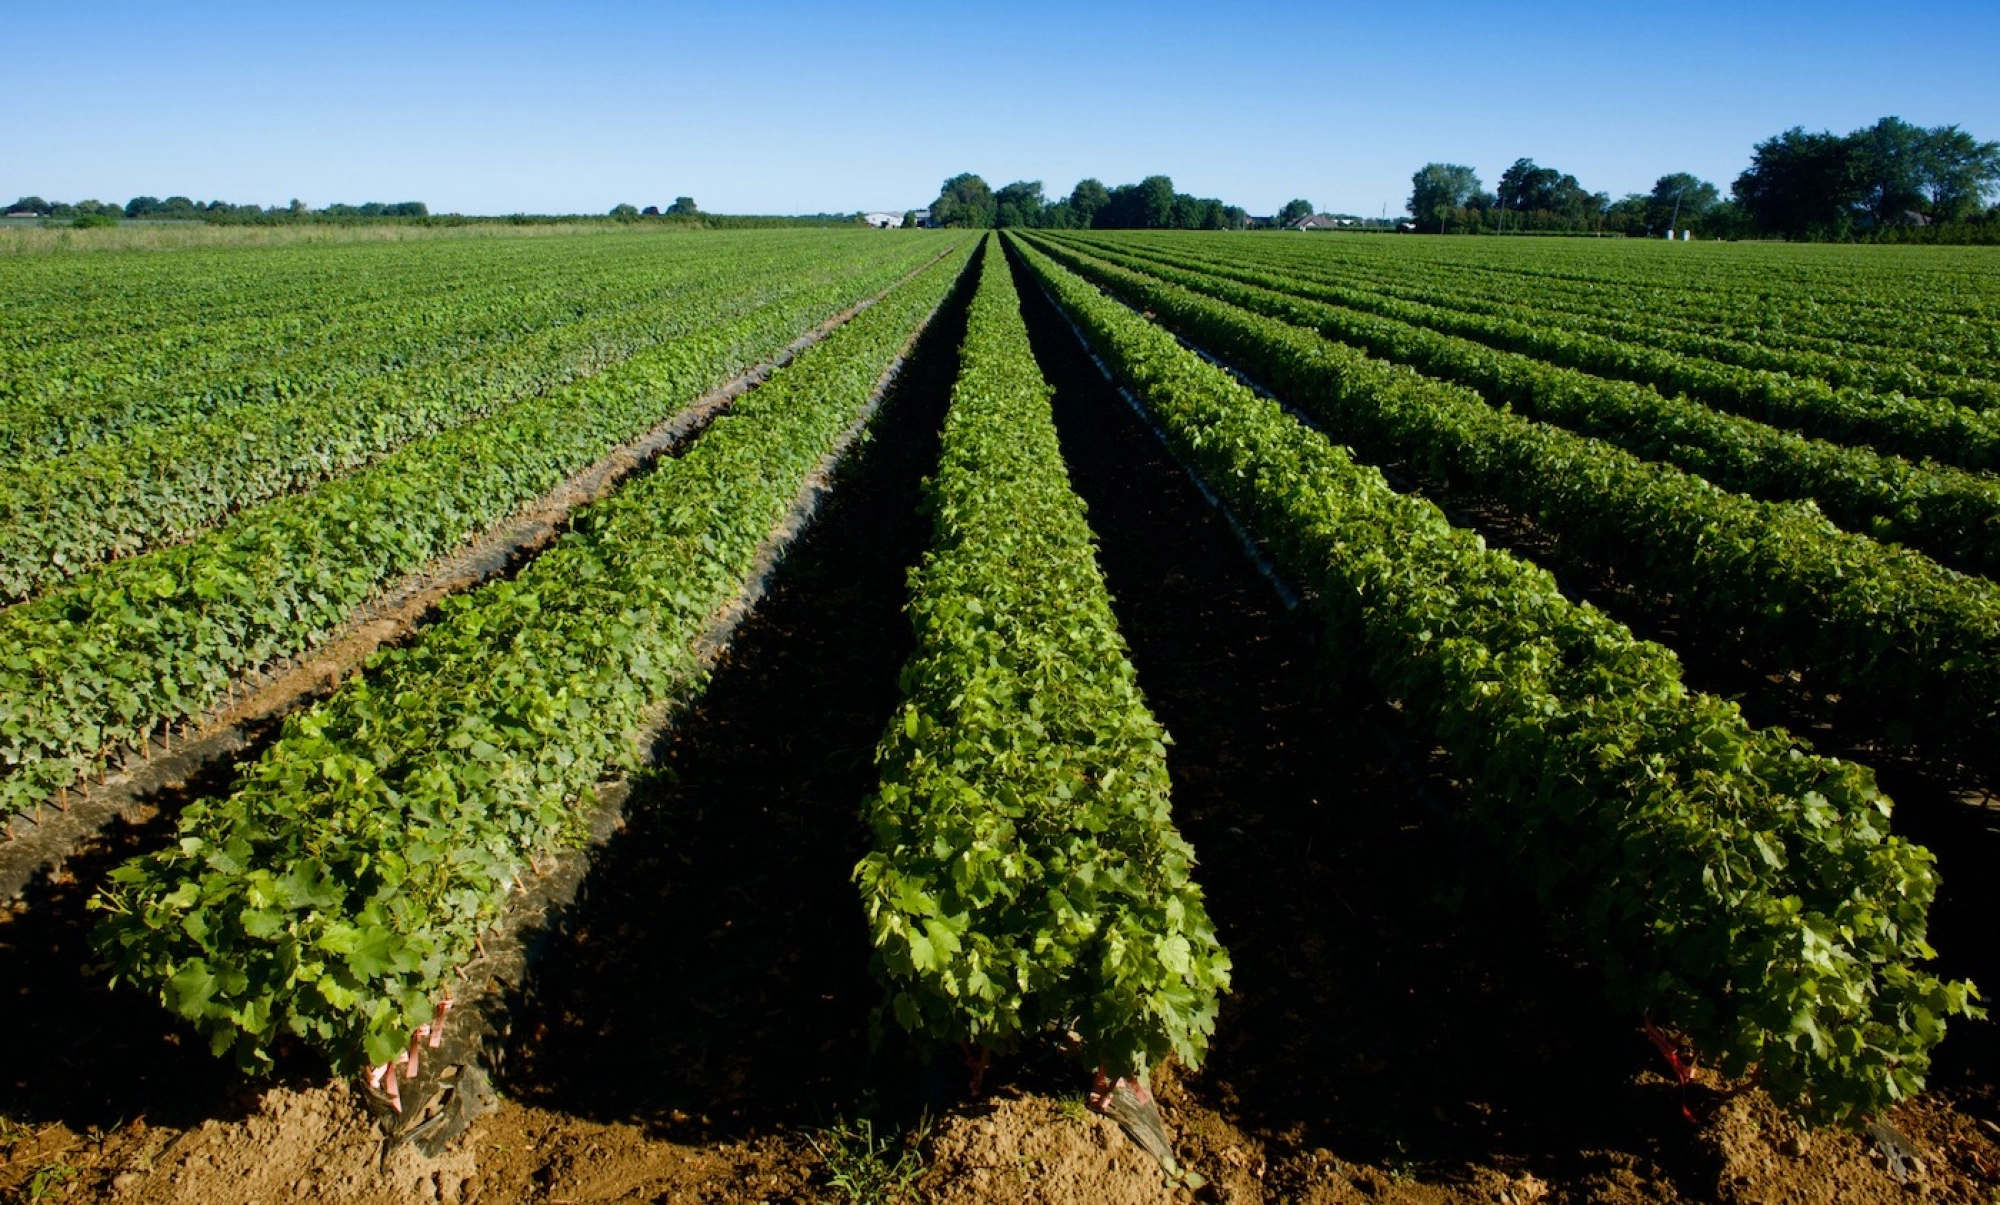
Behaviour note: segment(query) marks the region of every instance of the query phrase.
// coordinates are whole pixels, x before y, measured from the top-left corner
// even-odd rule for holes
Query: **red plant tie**
[[[1685,1119],[1691,1124],[1699,1124],[1688,1105],[1686,1090],[1691,1081],[1691,1074],[1676,1048],[1654,1024],[1648,1016],[1644,1022],[1647,1036],[1666,1060],[1673,1071],[1681,1096],[1680,1109]]]

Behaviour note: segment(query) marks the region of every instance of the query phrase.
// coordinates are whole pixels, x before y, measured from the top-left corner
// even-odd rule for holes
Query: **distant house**
[[[902,215],[879,212],[873,212],[864,215],[863,220],[872,227],[881,228],[899,228],[904,224]]]
[[[1337,229],[1340,224],[1336,219],[1327,215],[1313,214],[1295,220],[1289,224],[1288,228],[1296,230],[1328,230]]]

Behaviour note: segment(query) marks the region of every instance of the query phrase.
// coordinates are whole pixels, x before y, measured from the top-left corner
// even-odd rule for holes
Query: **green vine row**
[[[1976,1014],[1972,986],[1926,973],[1925,921],[1937,884],[1932,855],[1888,832],[1889,803],[1864,767],[1813,755],[1780,729],[1752,730],[1732,703],[1687,690],[1672,652],[1563,597],[1546,571],[1488,547],[1425,501],[1392,492],[1377,472],[1177,343],[1173,337],[1030,247],[1026,260],[1104,360],[1149,409],[1174,446],[1303,587],[1330,629],[1327,647],[1347,652],[1447,753],[1477,820],[1538,891],[1573,948],[1599,965],[1615,1003],[1674,1028],[1732,1076],[1754,1071],[1775,1099],[1811,1122],[1854,1123],[1918,1092],[1948,1017]]]
[[[918,647],[901,674],[906,697],[880,743],[881,785],[865,807],[876,847],[855,869],[876,948],[874,967],[888,989],[887,1016],[924,1040],[1001,1049],[1047,1025],[1074,1027],[1092,1064],[1118,1077],[1139,1076],[1170,1055],[1200,1065],[1230,969],[1192,878],[1193,852],[1172,826],[1163,732],[1142,698],[1112,611],[1082,503],[1070,489],[1043,379],[1033,356],[1008,265],[991,246],[972,306],[936,472],[925,497],[934,524],[933,543],[912,579],[911,613]]]

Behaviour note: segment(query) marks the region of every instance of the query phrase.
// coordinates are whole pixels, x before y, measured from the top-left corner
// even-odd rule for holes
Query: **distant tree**
[[[1224,228],[1234,230],[1246,229],[1250,223],[1248,211],[1239,206],[1227,205],[1222,207],[1222,213],[1224,224]]]
[[[1042,224],[1045,202],[1040,181],[1017,181],[1002,187],[994,196],[994,226],[1001,228],[1035,227]]]
[[[640,212],[642,216],[660,216],[661,211],[657,205],[649,205],[642,208]]]
[[[1851,232],[1863,190],[1849,141],[1828,131],[1812,134],[1797,126],[1754,146],[1751,165],[1734,181],[1733,194],[1758,232],[1808,239],[1845,239]]]
[[[1703,233],[1705,237],[1717,239],[1738,239],[1752,236],[1756,231],[1745,209],[1735,199],[1725,199],[1712,208],[1704,218]]]
[[[1073,229],[1080,226],[1070,198],[1064,197],[1051,202],[1044,208],[1041,223],[1044,227],[1054,229]]]
[[[1572,175],[1538,165],[1528,157],[1516,160],[1503,175],[1495,192],[1497,204],[1504,210],[1536,216],[1534,224],[1545,228],[1581,227],[1601,218],[1610,202],[1608,197],[1584,189]]]
[[[963,173],[945,181],[938,198],[931,206],[934,224],[949,227],[992,227],[996,219],[997,204],[990,186],[977,174]]]
[[[1110,202],[1111,192],[1096,178],[1086,178],[1076,185],[1069,198],[1070,209],[1078,227],[1087,228],[1092,225],[1097,215]]]
[[[71,223],[73,227],[80,228],[109,227],[117,225],[117,218],[107,213],[93,212],[81,214],[75,217]]]
[[[1312,203],[1304,199],[1293,199],[1280,208],[1275,220],[1279,226],[1288,226],[1292,223],[1303,218],[1313,216],[1316,211]]]
[[[610,210],[608,216],[620,220],[629,220],[636,219],[640,212],[637,207],[628,203],[619,203]]]
[[[672,216],[691,217],[699,216],[699,211],[694,199],[689,196],[677,196],[668,208],[667,213]]]
[[[1170,177],[1163,175],[1145,177],[1136,187],[1134,202],[1138,219],[1136,226],[1147,229],[1171,229],[1174,223],[1176,194]]]
[[[1137,228],[1143,225],[1143,215],[1137,185],[1125,184],[1108,188],[1106,201],[1094,214],[1091,226],[1100,229],[1124,229]]]
[[[1924,164],[1929,148],[1929,132],[1892,116],[1880,119],[1874,125],[1851,133],[1846,140],[1855,182],[1859,187],[1858,202],[1862,217],[1869,225],[1882,226],[1901,220],[1905,213],[1917,213],[1928,207],[1923,185]]]
[[[1651,195],[1642,193],[1630,193],[1613,202],[1606,209],[1606,228],[1616,233],[1638,235],[1647,233],[1649,228],[1649,207],[1651,203]]]
[[[1503,174],[1495,191],[1499,205],[1515,212],[1554,211],[1560,206],[1562,173],[1552,168],[1544,168],[1525,157],[1516,160]]]
[[[1425,223],[1442,221],[1445,214],[1466,207],[1481,191],[1481,181],[1472,168],[1464,165],[1432,162],[1413,173],[1411,195],[1406,206],[1411,216],[1425,229],[1430,229]]]
[[[152,215],[160,209],[161,201],[155,197],[142,195],[131,198],[124,208],[124,217],[135,219]]]
[[[1677,172],[1660,177],[1646,200],[1645,229],[1648,233],[1662,233],[1668,230],[1702,229],[1705,217],[1720,203],[1721,195],[1716,186],[1689,173]]]
[[[9,207],[7,212],[21,212],[32,213],[43,216],[49,216],[52,212],[53,207],[39,196],[23,196]]]
[[[902,228],[916,228],[918,221],[917,212],[916,210],[905,211],[902,220]]]
[[[1937,224],[1976,218],[1988,194],[2000,185],[2000,143],[1981,143],[1954,125],[1923,129],[1891,116],[1841,137],[1824,130],[1812,135],[1797,127],[1755,145],[1751,166],[1735,181],[1734,195],[1749,226],[1757,232],[1806,239],[1841,239],[1860,229],[1880,229],[1908,224],[1913,216]]]
[[[2000,185],[2000,142],[1979,142],[1953,124],[1926,130],[1926,143],[1918,172],[1918,186],[1928,203],[1930,218],[1940,223],[1966,220],[1978,214],[1985,197]]]
[[[1202,200],[1187,194],[1175,194],[1172,205],[1171,227],[1177,229],[1203,229],[1206,213],[1206,205]]]

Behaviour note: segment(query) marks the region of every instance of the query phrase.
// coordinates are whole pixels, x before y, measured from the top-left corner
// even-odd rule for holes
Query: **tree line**
[[[264,207],[251,204],[235,204],[219,200],[197,202],[185,196],[157,197],[144,195],[133,197],[122,205],[90,199],[77,202],[51,202],[37,196],[22,196],[6,209],[7,214],[67,220],[82,226],[111,224],[120,219],[185,220],[224,224],[237,224],[315,221],[348,221],[382,219],[424,219],[431,216],[425,202],[369,202],[359,205],[336,203],[315,210],[296,198],[284,207]]]
[[[1083,179],[1066,197],[1046,198],[1041,181],[1016,181],[994,191],[978,174],[964,173],[946,180],[930,211],[933,225],[990,228],[1028,227],[1062,229],[1243,229],[1252,223],[1247,211],[1213,198],[1201,198],[1175,191],[1170,176],[1151,175],[1138,183],[1108,187],[1095,178]]]
[[[1418,229],[1437,232],[1579,231],[1654,236],[1689,230],[1705,237],[1773,237],[1820,240],[1853,238],[2000,241],[2000,206],[1987,207],[1987,199],[2000,185],[2000,143],[1981,142],[1955,125],[1925,128],[1889,116],[1844,136],[1795,128],[1756,144],[1750,165],[1736,179],[1727,199],[1714,184],[1682,171],[1659,177],[1650,193],[1633,193],[1617,200],[1584,188],[1573,176],[1524,158],[1514,161],[1490,193],[1472,168],[1461,164],[1428,163],[1414,174],[1407,210]]]

